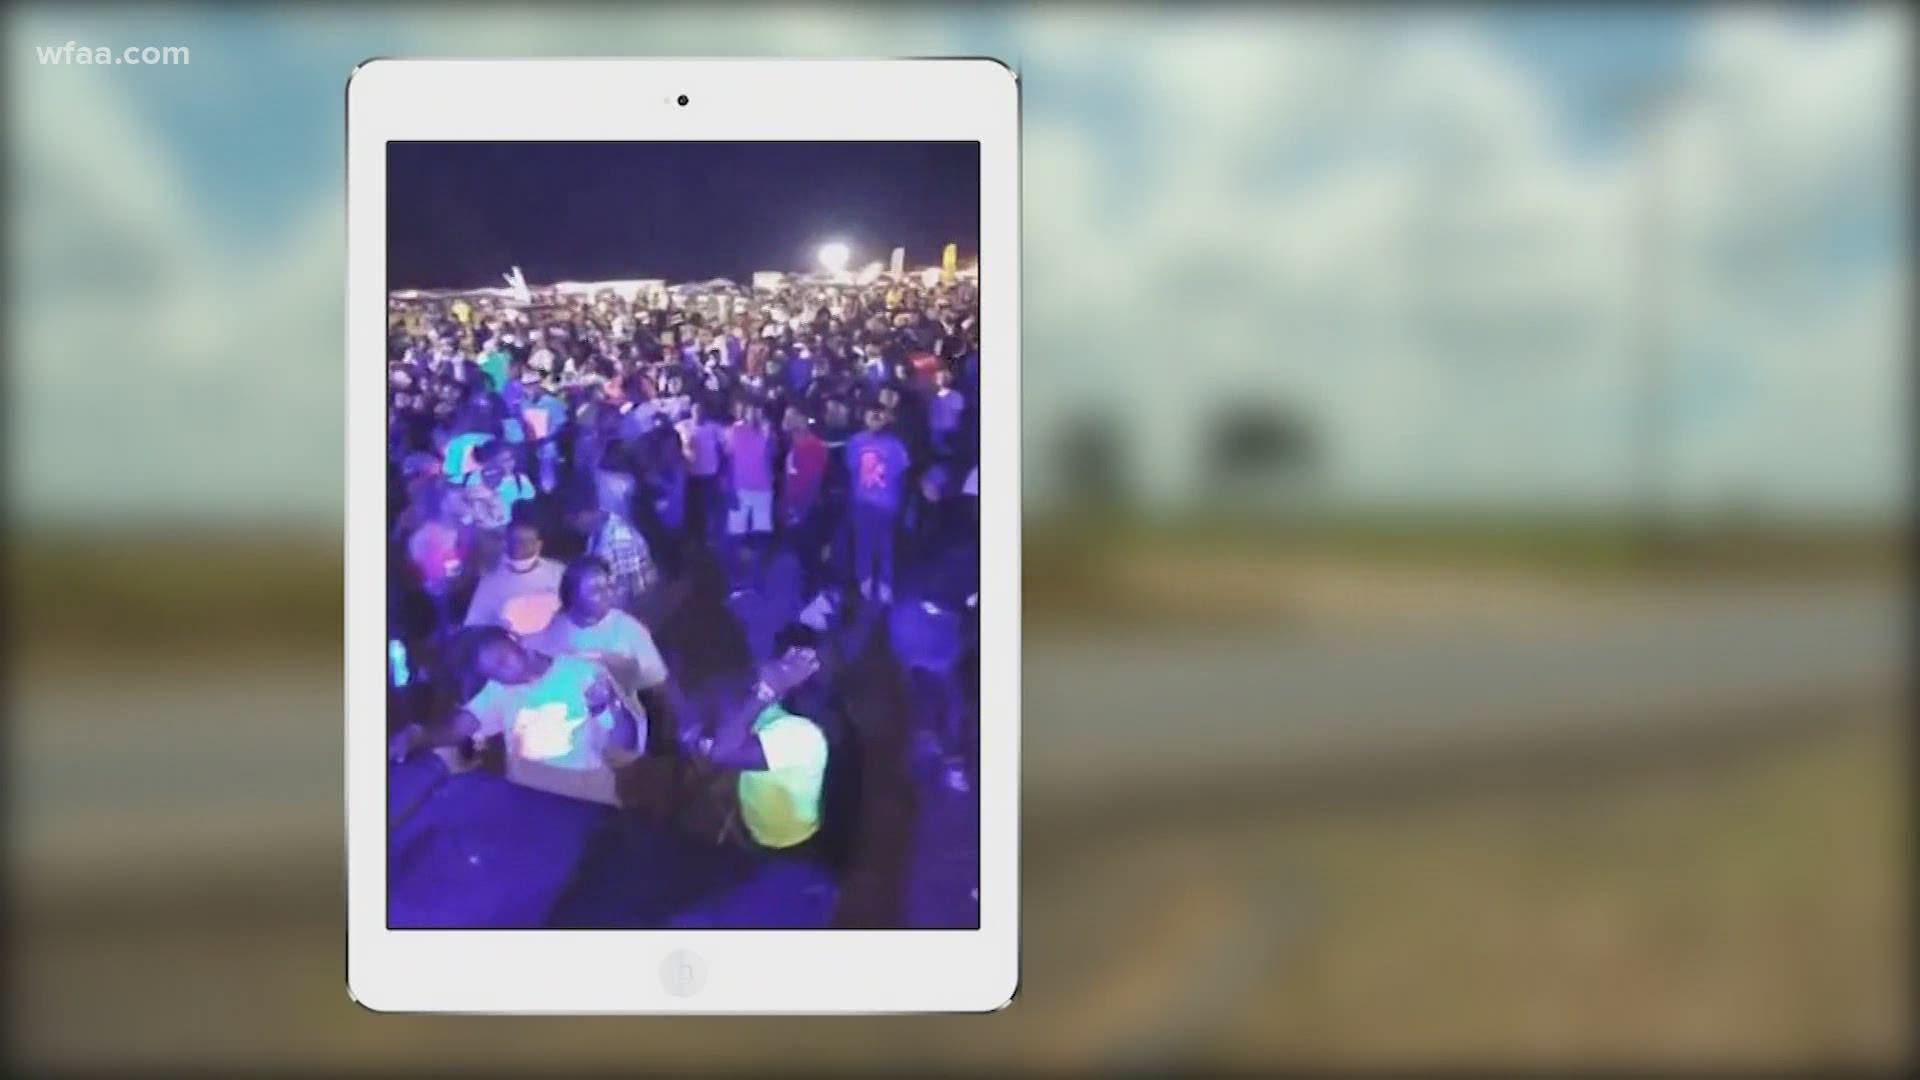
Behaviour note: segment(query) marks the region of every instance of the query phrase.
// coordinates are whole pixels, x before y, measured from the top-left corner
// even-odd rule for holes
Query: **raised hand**
[[[796,647],[763,666],[760,672],[760,680],[776,697],[783,696],[789,691],[803,683],[820,670],[820,660],[815,649],[808,647]]]

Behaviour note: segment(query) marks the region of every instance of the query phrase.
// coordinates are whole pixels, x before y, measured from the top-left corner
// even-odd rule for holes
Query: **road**
[[[1759,706],[1896,692],[1903,665],[1904,599],[1885,584],[1829,583],[1770,587],[1697,587],[1583,612],[1540,613],[1518,620],[1438,621],[1314,632],[1153,634],[1032,641],[1026,650],[1023,752],[1029,798],[1041,805],[1076,803],[1165,779],[1241,777],[1323,761],[1414,756],[1565,736],[1634,735],[1687,718],[1750,714]]]

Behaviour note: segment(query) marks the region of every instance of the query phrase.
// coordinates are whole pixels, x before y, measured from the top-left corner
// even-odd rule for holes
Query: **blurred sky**
[[[337,520],[342,498],[343,83],[354,62],[372,55],[583,54],[1000,55],[1021,70],[1025,110],[1026,406],[1031,498],[1040,506],[1062,494],[1044,436],[1087,409],[1120,418],[1134,443],[1139,496],[1164,509],[1192,500],[1210,409],[1246,396],[1288,403],[1310,418],[1325,450],[1317,488],[1335,505],[1617,507],[1632,476],[1635,373],[1646,326],[1673,366],[1658,406],[1672,436],[1663,485],[1680,505],[1892,517],[1903,499],[1907,17],[1893,6],[1803,14],[1730,6],[1707,12],[1494,8],[1467,15],[1396,11],[945,8],[360,6],[108,7],[28,5],[7,15],[14,492],[27,521]],[[41,66],[35,45],[188,45],[190,67]],[[1639,227],[1652,204],[1662,227]]]

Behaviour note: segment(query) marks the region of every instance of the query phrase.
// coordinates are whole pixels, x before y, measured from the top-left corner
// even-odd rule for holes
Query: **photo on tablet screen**
[[[979,923],[979,143],[963,142],[408,142],[387,143],[388,923],[390,929],[974,929]]]

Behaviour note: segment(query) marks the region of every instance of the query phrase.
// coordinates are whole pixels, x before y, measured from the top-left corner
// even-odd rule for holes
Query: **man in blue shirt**
[[[846,446],[846,462],[851,489],[855,574],[863,596],[887,604],[892,600],[894,535],[911,461],[904,443],[889,430],[892,418],[888,410],[874,405],[865,414],[866,430],[854,436]]]

